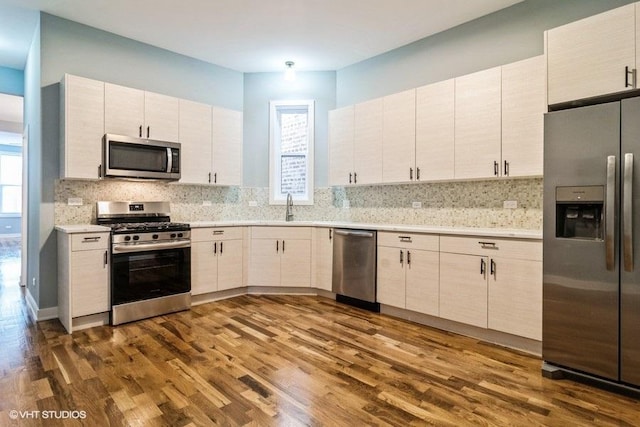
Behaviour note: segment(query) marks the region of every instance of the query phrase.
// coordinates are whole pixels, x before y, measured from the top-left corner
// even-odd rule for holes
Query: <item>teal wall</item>
[[[386,53],[342,69],[337,72],[337,107],[348,105],[431,83],[543,54],[543,31],[632,2],[634,0],[527,0],[513,6]]]
[[[24,96],[24,71],[6,67],[0,67],[0,93],[2,93],[19,96]]]
[[[328,187],[328,111],[335,108],[336,72],[298,72],[294,82],[284,82],[283,73],[247,73],[244,77],[244,123],[243,186],[248,187],[269,187],[269,102],[273,100],[315,100],[314,181],[315,187]]]

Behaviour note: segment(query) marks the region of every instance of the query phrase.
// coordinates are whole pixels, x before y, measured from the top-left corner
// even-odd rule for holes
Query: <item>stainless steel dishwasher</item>
[[[377,232],[368,230],[334,229],[333,256],[332,290],[336,295],[337,301],[379,312],[379,305],[376,301],[376,277],[377,255]]]

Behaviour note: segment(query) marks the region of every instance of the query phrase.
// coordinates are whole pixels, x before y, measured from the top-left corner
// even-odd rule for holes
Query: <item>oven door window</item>
[[[114,305],[177,294],[186,292],[190,292],[190,248],[151,251],[132,253],[113,254],[112,261],[112,304]]]

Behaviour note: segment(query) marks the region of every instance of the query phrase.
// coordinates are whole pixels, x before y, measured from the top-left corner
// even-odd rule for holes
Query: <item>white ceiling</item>
[[[15,8],[24,8],[34,11],[39,10],[208,62],[243,72],[263,72],[284,70],[284,61],[293,60],[297,70],[336,70],[518,3],[523,0],[184,0],[180,1],[162,0],[0,0],[0,64],[20,69],[24,66],[25,50],[22,59],[5,59],[5,50],[18,49],[19,42],[11,41],[11,37],[24,37],[20,30],[29,25],[30,15],[23,10],[15,13]]]

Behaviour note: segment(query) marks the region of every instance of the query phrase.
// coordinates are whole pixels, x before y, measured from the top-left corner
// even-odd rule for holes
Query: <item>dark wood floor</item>
[[[32,419],[10,420],[11,410],[86,411],[85,426],[151,425],[175,426],[240,425],[313,425],[338,426],[383,425],[565,425],[640,425],[640,401],[568,381],[554,381],[541,378],[539,358],[385,316],[343,306],[325,298],[301,296],[244,296],[195,307],[189,311],[114,327],[98,327],[66,335],[57,320],[30,324],[23,305],[2,306],[0,329],[0,425],[81,425],[81,421]]]

